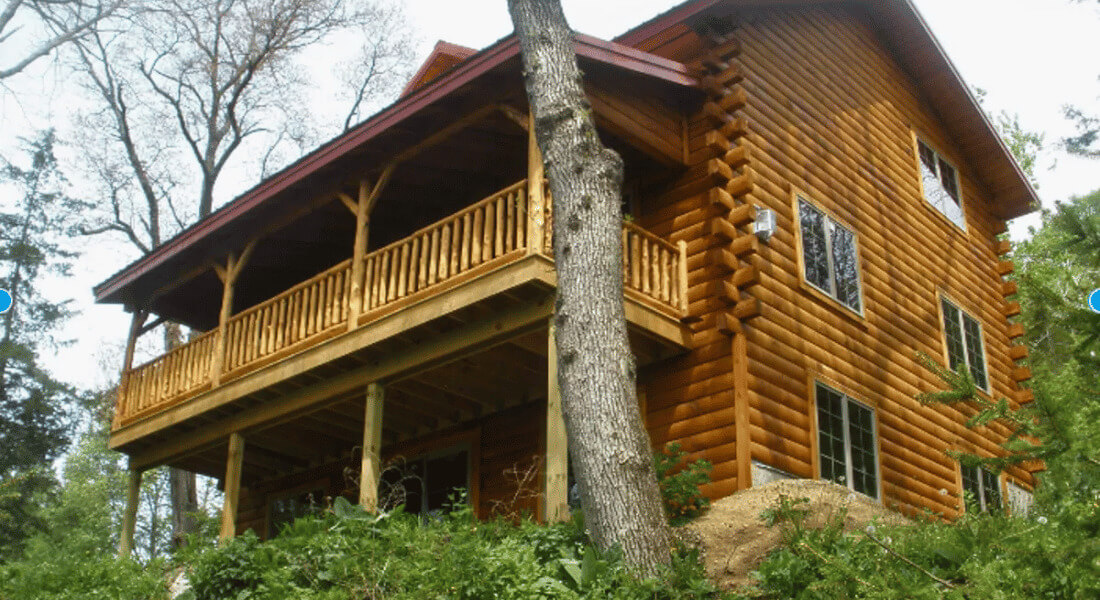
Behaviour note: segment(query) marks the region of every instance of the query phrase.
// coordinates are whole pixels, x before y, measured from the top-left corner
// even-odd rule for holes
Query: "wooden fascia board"
[[[122,302],[121,291],[140,277],[225,227],[271,198],[313,175],[363,144],[407,119],[482,75],[520,54],[518,40],[513,34],[462,62],[449,72],[404,97],[347,133],[329,142],[261,183],[202,221],[185,230],[153,251],[93,288],[96,302]],[[617,44],[578,34],[575,46],[579,56],[683,86],[695,86],[697,82],[685,65]]]

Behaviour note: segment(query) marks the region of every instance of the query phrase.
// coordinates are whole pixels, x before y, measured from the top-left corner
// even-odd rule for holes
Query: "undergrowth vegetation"
[[[658,578],[640,581],[630,575],[617,553],[601,553],[589,544],[581,520],[546,526],[528,520],[478,522],[469,507],[459,503],[449,514],[425,519],[399,511],[379,516],[369,515],[339,497],[331,513],[299,519],[270,541],[260,542],[251,531],[222,546],[193,546],[184,559],[191,567],[191,600],[260,599],[337,599],[360,598],[415,599],[432,598],[525,600],[543,598],[582,599],[698,599],[723,597],[706,579],[695,552],[679,549],[670,568]]]

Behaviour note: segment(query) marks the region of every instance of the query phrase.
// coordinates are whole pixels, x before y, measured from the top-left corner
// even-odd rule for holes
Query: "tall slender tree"
[[[25,145],[30,165],[3,164],[0,181],[18,190],[16,202],[0,212],[0,287],[9,293],[13,304],[0,318],[0,449],[0,553],[17,548],[27,534],[40,526],[35,497],[51,488],[54,482],[50,463],[66,448],[68,441],[68,413],[76,391],[47,373],[39,362],[40,353],[58,345],[54,334],[61,322],[71,314],[67,302],[53,302],[42,295],[43,279],[51,273],[66,274],[75,255],[63,247],[61,240],[75,219],[87,206],[65,194],[66,183],[54,155],[54,134],[48,131]]]
[[[555,311],[558,374],[568,438],[588,527],[595,543],[601,548],[620,547],[627,562],[641,574],[650,575],[670,560],[669,532],[662,509],[649,440],[637,409],[635,361],[627,338],[621,271],[621,191],[624,164],[620,156],[600,143],[573,49],[573,37],[558,0],[508,0],[508,6],[521,46],[528,100],[534,119],[535,134],[546,164],[553,199],[554,223],[554,251],[558,275],[558,295]]]

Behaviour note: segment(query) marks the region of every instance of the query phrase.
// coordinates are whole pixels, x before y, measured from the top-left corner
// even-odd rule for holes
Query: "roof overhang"
[[[938,115],[969,164],[977,166],[977,178],[992,196],[993,209],[998,217],[1007,220],[1032,212],[1040,205],[1038,196],[1006,145],[911,0],[848,0],[844,3],[833,0],[689,0],[617,37],[615,41],[626,46],[639,47],[677,24],[693,21],[717,10],[758,7],[795,7],[819,4],[848,4],[862,7],[870,17],[878,35],[904,70],[911,76]]]
[[[354,128],[323,145],[246,192],[198,223],[193,225],[98,285],[93,290],[97,302],[127,303],[125,290],[142,277],[159,268],[185,251],[196,251],[204,242],[224,236],[234,226],[247,222],[257,209],[304,181],[321,173],[324,169],[392,128],[397,127],[466,85],[511,61],[518,63],[520,51],[517,37],[510,35],[463,61],[419,88],[412,91]],[[575,49],[579,62],[602,65],[654,79],[672,86],[696,89],[699,82],[683,64],[619,44],[577,33],[575,37]]]

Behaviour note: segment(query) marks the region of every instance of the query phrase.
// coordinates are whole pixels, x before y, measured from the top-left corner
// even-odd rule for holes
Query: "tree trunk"
[[[651,575],[670,560],[669,533],[661,505],[649,440],[639,415],[636,393],[634,357],[629,347],[623,303],[621,237],[622,218],[620,205],[623,168],[622,158],[599,142],[576,62],[572,36],[558,0],[508,0],[509,9],[521,45],[528,99],[534,118],[536,136],[545,161],[553,198],[554,247],[558,276],[558,294],[555,319],[557,329],[558,375],[569,442],[587,522],[594,543],[603,550],[620,545],[626,561],[640,574]]]
[[[196,477],[194,473],[173,467],[169,467],[169,487],[172,521],[172,547],[177,549],[185,545],[187,540],[187,534],[197,533],[197,523],[194,516],[198,509]],[[182,337],[180,326],[175,323],[166,323],[164,336],[166,352],[182,344]]]

